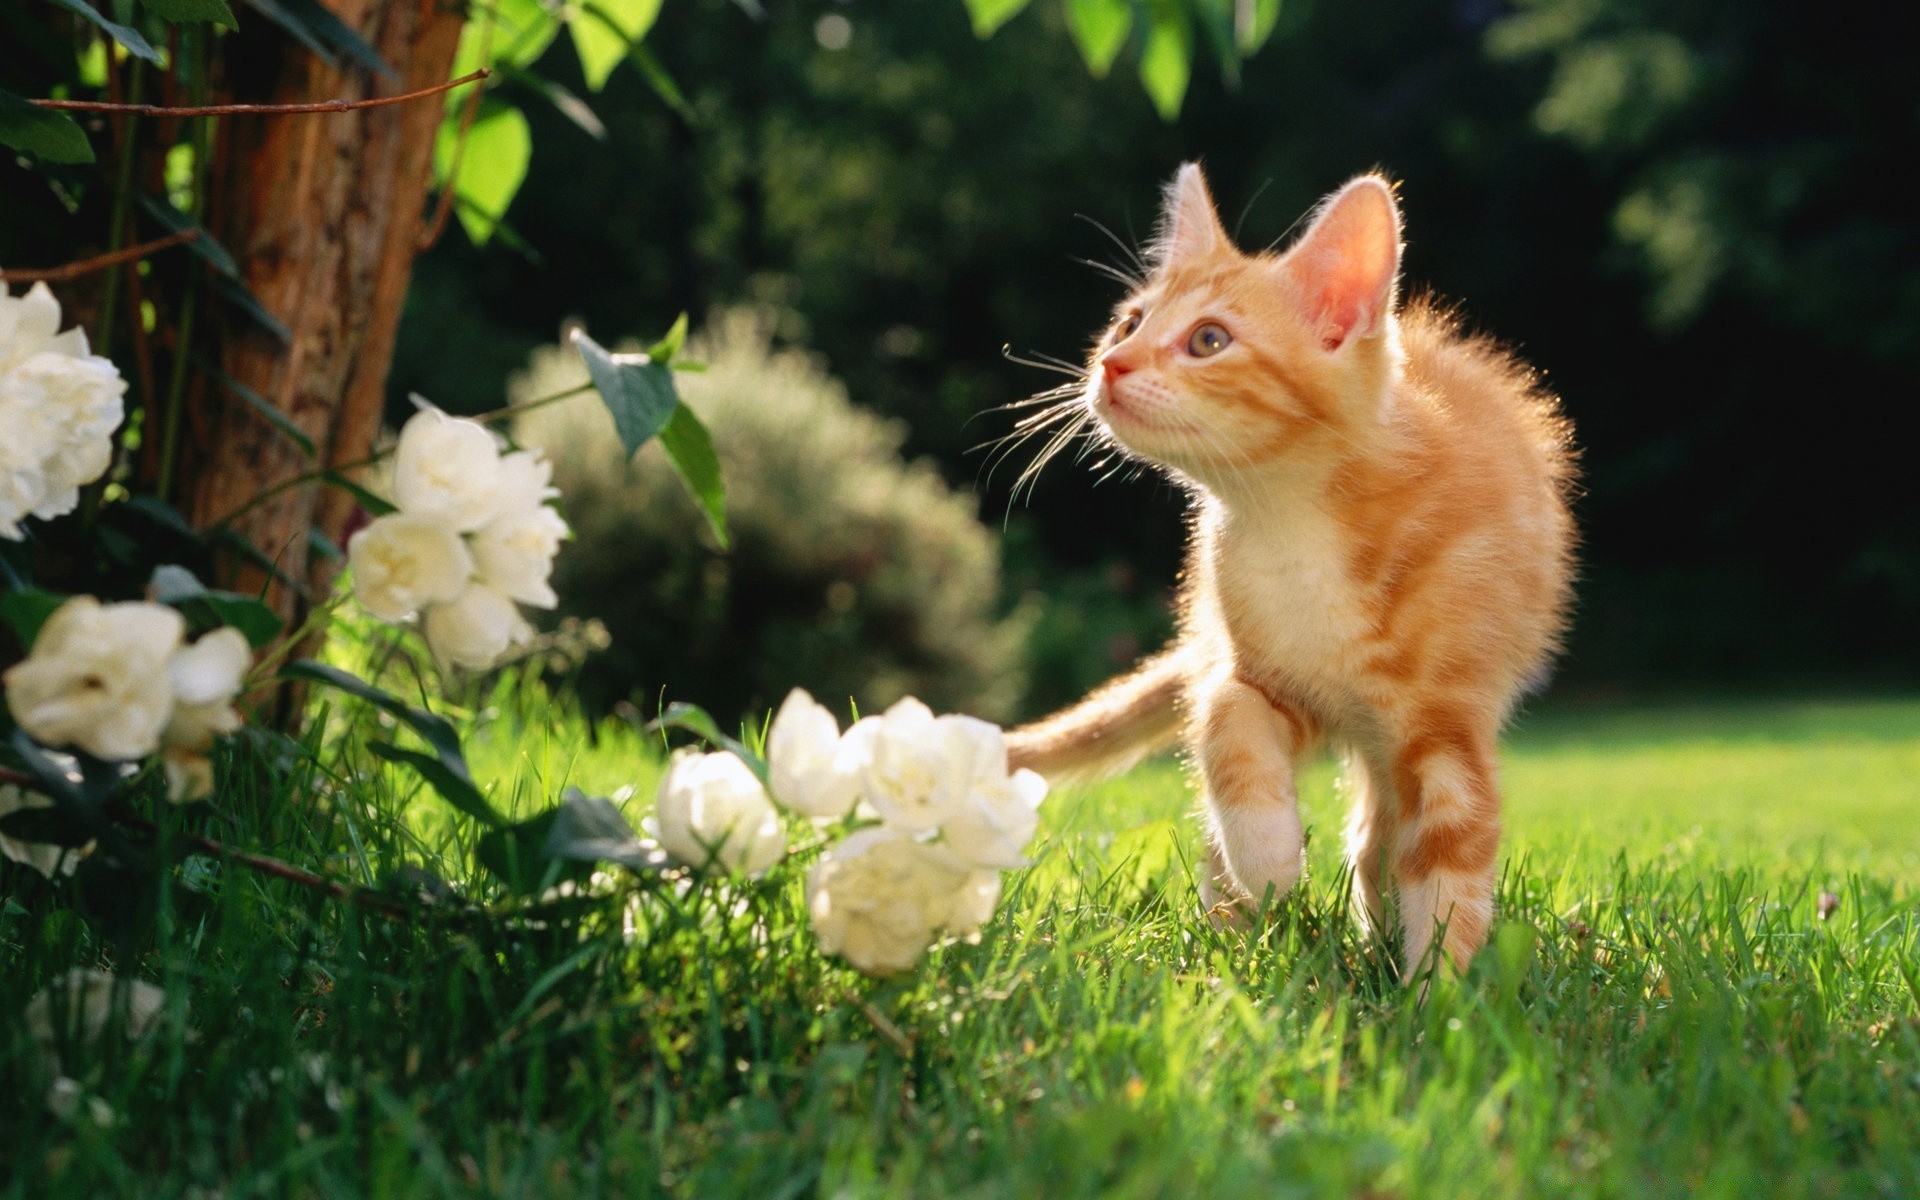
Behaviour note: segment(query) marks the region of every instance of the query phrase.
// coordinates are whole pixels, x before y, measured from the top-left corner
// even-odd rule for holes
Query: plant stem
[[[210,524],[208,529],[219,529],[230,525],[244,515],[272,498],[298,486],[324,481],[330,477],[379,463],[394,451],[390,448],[375,451],[362,458],[324,468],[316,468],[290,477],[265,489],[247,501]],[[561,392],[516,405],[510,405],[469,419],[485,424],[496,424],[513,416],[573,397],[593,389],[592,382],[587,382]]]
[[[118,251],[124,244],[134,185],[134,166],[138,117],[129,112],[118,124],[120,151],[114,182],[115,189],[109,231],[109,251]],[[108,275],[104,289],[95,352],[104,357],[111,358],[122,272],[114,271]],[[128,94],[137,99],[144,85],[145,65],[142,60],[133,59]],[[118,74],[109,70],[109,81],[117,80]]]

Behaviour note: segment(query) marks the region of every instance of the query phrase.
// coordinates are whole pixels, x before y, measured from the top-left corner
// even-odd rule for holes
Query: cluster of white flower
[[[26,659],[7,670],[2,678],[7,704],[20,728],[45,747],[76,749],[107,761],[131,761],[162,750],[172,800],[202,799],[212,791],[212,770],[208,755],[216,736],[238,730],[242,718],[232,705],[252,660],[251,646],[238,630],[224,626],[187,645],[185,620],[176,609],[149,602],[102,603],[90,596],[74,596],[51,614],[41,628]]]
[[[550,609],[558,600],[549,583],[553,558],[570,529],[547,501],[558,493],[550,484],[551,465],[534,451],[503,453],[496,437],[481,424],[427,408],[409,420],[400,435],[393,468],[392,499],[398,511],[381,516],[351,538],[348,547],[355,595],[372,614],[394,623],[418,617],[430,647],[441,664],[481,669],[494,665],[512,646],[526,643],[532,633],[515,602]]]
[[[45,519],[68,513],[77,505],[79,487],[100,478],[111,461],[111,435],[124,419],[123,397],[127,384],[110,360],[90,353],[86,333],[78,327],[60,333],[61,308],[45,283],[37,283],[20,298],[0,286],[0,482],[0,537],[18,540],[22,535],[19,523],[29,515]]]
[[[48,1108],[63,1119],[74,1122],[83,1111],[95,1125],[113,1125],[116,1115],[104,1099],[92,1093],[82,1081],[67,1077],[59,1047],[94,1048],[115,1031],[128,1043],[138,1043],[155,1033],[167,1004],[167,993],[153,984],[96,970],[75,968],[30,1000],[22,1016],[38,1050],[41,1074],[50,1081],[45,1097]]]
[[[909,970],[939,935],[973,936],[991,915],[1001,894],[1000,869],[1020,866],[1048,785],[1032,770],[1009,771],[1003,732],[990,722],[958,714],[937,716],[916,699],[904,699],[879,716],[863,718],[842,734],[831,713],[798,688],[784,702],[769,731],[766,754],[773,796],[792,811],[825,823],[853,816],[874,819],[825,852],[807,878],[807,903],[822,948],[872,975]],[[732,755],[682,752],[672,762],[658,792],[657,833],[663,846],[680,860],[701,865],[710,860],[747,874],[764,870],[785,854],[785,835],[767,792],[746,765]]]

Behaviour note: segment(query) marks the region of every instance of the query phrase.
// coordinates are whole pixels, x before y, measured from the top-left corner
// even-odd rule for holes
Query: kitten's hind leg
[[[1394,798],[1382,781],[1389,776],[1372,769],[1359,751],[1351,750],[1344,759],[1341,786],[1349,801],[1349,821],[1346,833],[1346,849],[1353,880],[1354,915],[1369,934],[1380,938],[1387,933],[1388,925],[1383,878],[1386,872],[1394,834]]]
[[[1293,709],[1277,707],[1260,691],[1235,678],[1229,677],[1205,684],[1194,699],[1190,741],[1206,787],[1211,842],[1239,899],[1256,906],[1289,891],[1303,873],[1303,835],[1296,802],[1293,760],[1309,740],[1310,730],[1305,717]]]
[[[1437,745],[1433,738],[1415,738],[1396,758],[1393,774],[1398,826],[1394,838],[1394,865],[1402,931],[1403,966],[1410,979],[1425,966],[1437,930],[1444,929],[1443,947],[1447,964],[1462,971],[1486,939],[1492,913],[1501,826],[1492,736],[1481,739],[1462,738]]]

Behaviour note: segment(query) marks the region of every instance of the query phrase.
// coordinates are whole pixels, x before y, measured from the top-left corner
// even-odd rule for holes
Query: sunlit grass
[[[1920,848],[1909,830],[1920,772],[1920,703],[1883,701],[1545,712],[1520,724],[1505,760],[1509,829],[1500,925],[1471,975],[1417,1003],[1344,913],[1331,768],[1317,766],[1302,784],[1312,839],[1309,883],[1255,934],[1216,931],[1198,917],[1191,880],[1195,825],[1183,775],[1169,762],[1050,799],[1035,868],[1017,875],[981,943],[940,949],[916,977],[876,985],[818,957],[799,902],[799,863],[745,889],[617,897],[516,929],[429,920],[395,922],[232,871],[173,895],[156,948],[129,964],[179,997],[165,1034],[141,1053],[70,1062],[121,1114],[110,1129],[55,1121],[27,1085],[0,1095],[5,1194],[543,1195],[1069,1197],[1910,1195],[1920,1188]],[[502,808],[528,808],[563,785],[626,796],[630,817],[644,814],[657,768],[651,738],[619,722],[595,731],[497,697],[474,705],[471,757]],[[413,833],[430,799],[400,771],[356,774],[319,823],[269,818],[259,835],[288,855],[361,863],[373,879],[398,860],[429,867],[480,899],[489,892],[452,837]],[[30,888],[0,918],[0,947],[19,964],[0,980],[0,1012],[14,1012],[57,965],[109,954]],[[27,1080],[32,1052],[16,1030],[0,1031],[0,1073]]]

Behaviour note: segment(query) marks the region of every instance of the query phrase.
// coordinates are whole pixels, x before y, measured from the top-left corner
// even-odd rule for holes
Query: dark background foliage
[[[617,74],[595,103],[611,134],[605,145],[536,104],[533,170],[507,219],[532,256],[447,239],[420,265],[391,388],[396,400],[417,389],[458,410],[497,405],[504,378],[572,316],[609,335],[658,333],[677,312],[747,301],[790,309],[789,336],[821,353],[859,401],[909,423],[908,452],[928,455],[1008,533],[1009,606],[1028,591],[1046,595],[1030,708],[1056,703],[1166,629],[1163,604],[1181,542],[1179,497],[1150,477],[1101,483],[1063,457],[1026,504],[1008,495],[1018,460],[990,473],[979,447],[1011,428],[997,407],[1056,381],[1002,352],[1078,358],[1119,289],[1076,259],[1111,260],[1151,231],[1158,187],[1181,159],[1203,159],[1223,208],[1249,246],[1277,241],[1319,196],[1354,172],[1381,166],[1401,181],[1409,228],[1408,280],[1464,302],[1472,323],[1518,346],[1563,394],[1586,451],[1586,572],[1564,686],[1895,682],[1920,669],[1920,492],[1896,422],[1920,384],[1920,274],[1911,201],[1883,172],[1915,146],[1906,43],[1804,6],[1723,0],[1349,5],[1287,0],[1276,35],[1229,88],[1202,57],[1181,118],[1164,125],[1132,78],[1090,79],[1049,5],[1034,6],[985,43],[973,38],[959,3],[769,0],[759,21],[726,0],[669,4],[648,43],[687,93],[695,119],[677,117],[632,73]],[[563,81],[575,71],[564,39],[540,66]]]

